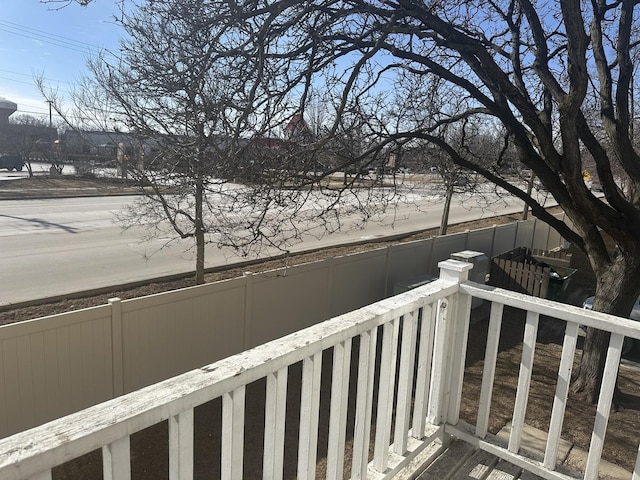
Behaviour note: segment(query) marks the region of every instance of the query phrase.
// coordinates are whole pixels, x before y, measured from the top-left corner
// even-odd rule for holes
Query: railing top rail
[[[573,322],[633,338],[640,339],[640,323],[632,320],[589,310],[576,306],[558,303],[550,300],[533,297],[529,295],[491,286],[478,284],[473,282],[466,282],[460,285],[461,292],[486,300],[556,318],[562,320]]]
[[[383,300],[241,353],[70,415],[43,425],[0,440],[0,478],[9,480],[31,476],[89,452],[188,410],[295,363],[315,353],[323,351],[341,342],[457,292],[459,284],[451,279],[438,279],[431,283],[394,297]]]

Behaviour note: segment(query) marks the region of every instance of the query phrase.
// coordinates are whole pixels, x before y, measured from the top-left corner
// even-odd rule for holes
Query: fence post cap
[[[453,280],[459,282],[465,282],[468,278],[468,272],[473,268],[473,264],[456,260],[448,259],[438,263],[438,267],[440,270],[440,278],[442,279]]]

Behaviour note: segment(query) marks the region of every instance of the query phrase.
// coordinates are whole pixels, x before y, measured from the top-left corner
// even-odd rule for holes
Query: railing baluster
[[[303,362],[299,437],[298,456],[298,479],[308,480],[313,480],[315,476],[317,449],[318,425],[321,371],[322,363],[322,352],[319,352],[310,357],[305,358]]]
[[[170,480],[187,480],[193,478],[193,458],[194,436],[194,412],[192,408],[175,416],[171,416],[168,421],[169,429],[169,476]]]
[[[579,324],[572,322],[567,322],[564,338],[561,360],[558,372],[558,378],[550,422],[549,432],[545,451],[544,464],[545,467],[553,470],[556,468],[557,454],[562,428],[568,395],[575,352],[579,328]]]
[[[326,480],[342,480],[343,476],[348,403],[351,353],[351,338],[334,347],[331,397],[329,427],[327,459],[327,467]]]
[[[493,301],[491,307],[490,318],[487,336],[482,382],[476,427],[476,436],[484,439],[487,434],[496,367],[504,305]]]
[[[521,361],[511,432],[508,446],[508,450],[516,454],[520,447],[524,425],[526,410],[529,394],[538,327],[539,321],[539,314],[531,311],[527,311],[526,321],[523,342],[522,358]]]
[[[417,312],[411,312],[403,316],[403,321],[401,351],[398,385],[398,390],[395,414],[395,428],[393,440],[393,452],[402,455],[406,452],[411,408],[415,360],[415,354],[417,334],[416,321],[418,314]]]
[[[616,382],[624,338],[624,335],[612,333],[611,336],[606,359],[597,407],[593,430],[585,472],[584,476],[585,480],[598,479],[598,468],[602,452]]]
[[[246,386],[241,386],[230,392],[223,395],[222,410],[222,435],[221,458],[221,476],[222,480],[241,480],[243,475],[243,453],[244,431],[245,395]]]
[[[382,472],[386,470],[388,462],[391,427],[396,369],[397,350],[399,327],[399,319],[395,319],[383,325],[383,338],[380,365],[379,393],[378,398],[374,452],[373,466],[377,471]]]
[[[108,445],[103,446],[102,450],[103,462],[103,480],[131,480],[130,445],[130,437],[126,436]]]
[[[267,375],[265,413],[265,427],[263,461],[263,478],[266,480],[278,480],[283,478],[284,458],[284,450],[286,407],[287,380],[288,376],[288,368],[286,367]]]
[[[431,303],[423,307],[420,320],[420,334],[418,360],[416,379],[416,389],[412,428],[412,436],[420,440],[424,435],[426,422],[431,374],[435,325],[434,309]]]
[[[360,335],[359,360],[356,405],[356,413],[353,445],[352,468],[352,480],[358,480],[367,479],[368,453],[369,449],[374,379],[377,335],[377,327]]]

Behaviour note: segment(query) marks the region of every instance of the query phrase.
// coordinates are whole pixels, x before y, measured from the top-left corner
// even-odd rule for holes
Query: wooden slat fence
[[[489,284],[495,286],[521,293],[525,293],[540,298],[546,298],[548,290],[550,274],[551,268],[540,265],[529,264],[518,261],[497,258],[492,260],[491,264]]]

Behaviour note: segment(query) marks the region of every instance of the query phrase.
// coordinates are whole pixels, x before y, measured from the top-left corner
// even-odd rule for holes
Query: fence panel
[[[438,262],[449,258],[452,253],[469,249],[473,249],[467,243],[468,232],[461,233],[443,236],[434,238],[434,242],[433,246],[431,259],[428,271],[426,273],[436,276],[438,275]]]
[[[124,391],[128,392],[226,357],[245,349],[244,332],[245,280],[240,278],[122,302],[122,338]]]
[[[254,275],[253,284],[253,290],[250,300],[252,313],[251,324],[251,336],[250,347],[256,346],[266,342],[320,322],[329,318],[327,304],[329,283],[327,279],[329,272],[327,262],[315,262],[310,264],[301,265],[293,268],[281,269]]]
[[[510,260],[502,258],[494,258],[491,263],[489,283],[494,286],[521,293],[526,293],[533,296],[546,299],[549,285],[549,276],[550,268]]]
[[[358,308],[381,299],[385,296],[387,261],[387,253],[385,248],[372,251],[364,252],[335,259],[331,281],[331,316],[338,315]]]
[[[0,437],[9,435],[47,421],[90,406],[112,397],[113,387],[111,331],[108,305],[4,326],[0,330]]]
[[[428,239],[389,246],[388,250],[387,295],[392,295],[399,284],[409,282],[418,277],[426,273],[425,265],[426,266],[431,264],[433,239]]]
[[[493,247],[495,232],[496,228],[494,227],[485,228],[467,232],[467,250],[479,251],[490,257]]]
[[[533,242],[534,224],[532,220],[471,232],[466,232],[379,249],[271,272],[120,302],[110,310],[110,305],[0,327],[0,437],[13,433],[172,376],[226,357],[261,343],[379,300],[392,293],[394,283],[427,274],[436,275],[438,262],[461,250],[481,251],[489,257],[514,248],[516,240],[529,248]],[[560,237],[552,230],[547,248],[552,248],[560,244]]]
[[[536,220],[529,220],[527,221],[520,221],[516,223],[517,229],[515,240],[515,246],[530,246],[534,236]]]
[[[516,244],[516,236],[518,229],[518,223],[510,223],[512,224],[500,225],[495,227],[493,250],[486,255],[490,258],[501,253],[512,249],[519,245]]]

